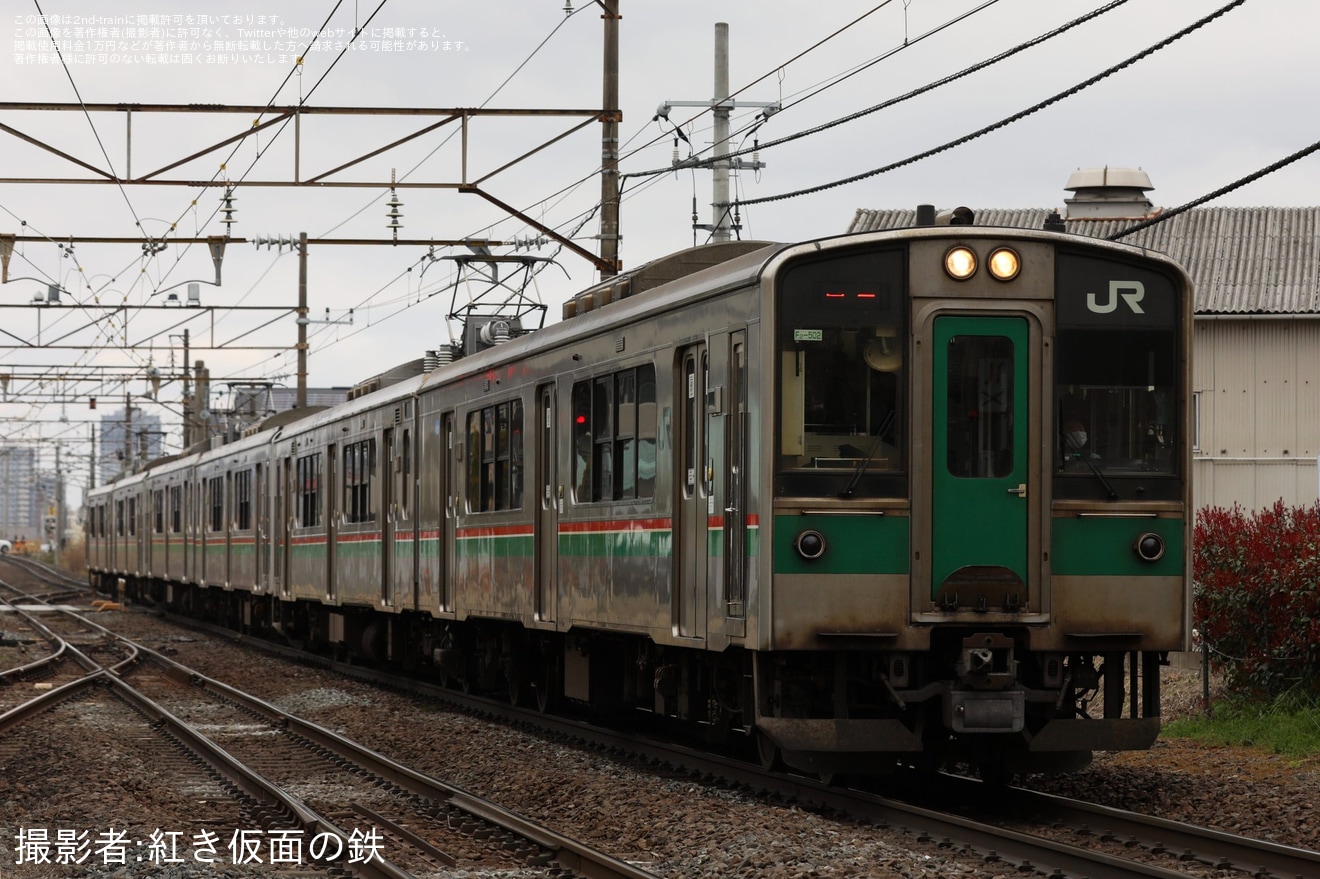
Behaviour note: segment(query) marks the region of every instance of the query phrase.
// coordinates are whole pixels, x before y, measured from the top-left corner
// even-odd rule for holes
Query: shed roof
[[[1120,239],[1126,243],[1166,253],[1187,268],[1195,286],[1197,314],[1251,315],[1279,315],[1320,314],[1320,207],[1272,207],[1216,208],[1195,208]],[[1041,229],[1050,211],[1046,209],[976,210],[975,225]],[[859,232],[900,228],[914,224],[915,210],[858,210],[848,232]],[[1134,219],[1066,219],[1067,232],[1103,239],[1136,224]]]

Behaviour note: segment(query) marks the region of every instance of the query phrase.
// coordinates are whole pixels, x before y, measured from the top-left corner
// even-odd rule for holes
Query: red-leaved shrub
[[[1282,501],[1253,514],[1239,508],[1204,508],[1198,515],[1195,530],[1193,559],[1195,624],[1204,648],[1210,650],[1211,662],[1224,671],[1228,685],[1251,696],[1276,696],[1297,686],[1313,687],[1320,683],[1320,503],[1307,507],[1285,507]]]

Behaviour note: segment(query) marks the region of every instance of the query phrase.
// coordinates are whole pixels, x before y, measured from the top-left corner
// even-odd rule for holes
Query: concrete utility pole
[[[729,109],[725,102],[729,99],[729,61],[728,24],[720,22],[715,25],[715,53],[713,109],[714,125],[714,138],[712,242],[727,241],[731,239],[729,199],[729,164],[727,156],[729,151]]]
[[[713,109],[713,158],[709,160],[675,160],[674,168],[706,166],[713,170],[712,221],[710,225],[695,224],[695,203],[693,228],[710,231],[712,242],[729,241],[735,228],[731,218],[730,171],[732,167],[755,170],[766,166],[758,160],[744,162],[740,158],[729,161],[729,122],[731,110],[737,107],[756,107],[762,109],[762,115],[767,118],[780,110],[779,102],[734,101],[729,95],[729,52],[727,23],[717,22],[715,28],[714,96],[710,101],[666,101],[658,107],[657,118],[668,119],[672,107],[699,107]]]
[[[618,74],[619,48],[619,0],[599,0],[603,9],[604,29],[602,118],[601,209],[600,234],[600,256],[604,265],[600,270],[602,280],[617,274],[619,267],[619,195],[618,162],[619,85]]]

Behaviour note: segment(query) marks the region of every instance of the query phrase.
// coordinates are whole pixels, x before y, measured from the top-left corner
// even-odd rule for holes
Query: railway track
[[[621,732],[592,728],[579,721],[546,718],[502,703],[355,667],[329,664],[339,672],[395,688],[405,687],[461,705],[474,713],[523,725],[534,723],[597,749],[608,748],[646,760],[682,767],[688,772],[767,792],[811,808],[825,809],[881,827],[916,846],[934,846],[967,863],[981,863],[989,873],[1011,870],[1025,875],[1090,876],[1186,876],[1189,871],[1207,875],[1229,874],[1285,877],[1320,875],[1320,854],[1119,811],[1010,789],[995,791],[994,802],[1013,805],[990,819],[956,814],[959,805],[991,799],[977,782],[951,779],[944,784],[937,808],[929,795],[910,802],[872,792],[831,787],[805,777],[767,774],[755,766]],[[212,686],[189,678],[182,690],[186,698]]]
[[[1186,877],[1190,868],[1236,873],[1262,879],[1320,875],[1320,853],[1016,788],[988,790],[977,780],[945,776],[935,790],[924,775],[917,784],[853,789],[799,775],[770,772],[750,762],[577,720],[550,716],[496,699],[321,658],[313,660],[345,676],[439,699],[486,718],[545,730],[597,749],[605,749],[654,763],[681,767],[695,776],[743,786],[898,832],[917,843],[932,843],[965,859],[1030,874],[1108,879],[1122,877]],[[294,649],[248,639],[245,644],[305,661],[308,655]],[[1003,806],[995,817],[981,817],[967,805],[990,802]]]
[[[526,875],[646,878],[653,875],[535,824],[506,809],[408,769],[323,728],[301,720],[262,701],[206,677],[138,644],[110,668],[32,619],[85,672],[0,714],[5,743],[0,754],[6,765],[50,749],[51,728],[41,718],[60,717],[59,725],[75,729],[75,715],[96,715],[132,753],[159,757],[153,771],[163,784],[205,795],[208,824],[246,834],[237,852],[257,858],[265,843],[285,846],[314,840],[336,856],[315,858],[323,869],[347,870],[357,875],[398,879],[466,863],[494,869],[527,871]],[[31,842],[24,852],[36,859],[44,851]],[[214,804],[222,799],[232,803],[217,812]]]

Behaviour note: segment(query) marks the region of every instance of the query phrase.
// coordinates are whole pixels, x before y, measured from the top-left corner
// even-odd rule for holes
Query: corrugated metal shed
[[[1123,242],[1167,253],[1188,269],[1196,287],[1196,313],[1234,315],[1288,315],[1320,313],[1320,207],[1263,207],[1255,208],[1196,208],[1123,238]],[[976,225],[1042,229],[1048,209],[976,210]],[[915,210],[877,210],[859,209],[848,231],[857,232],[901,228],[914,224]],[[1067,232],[1103,238],[1133,226],[1139,219],[1066,220]]]

